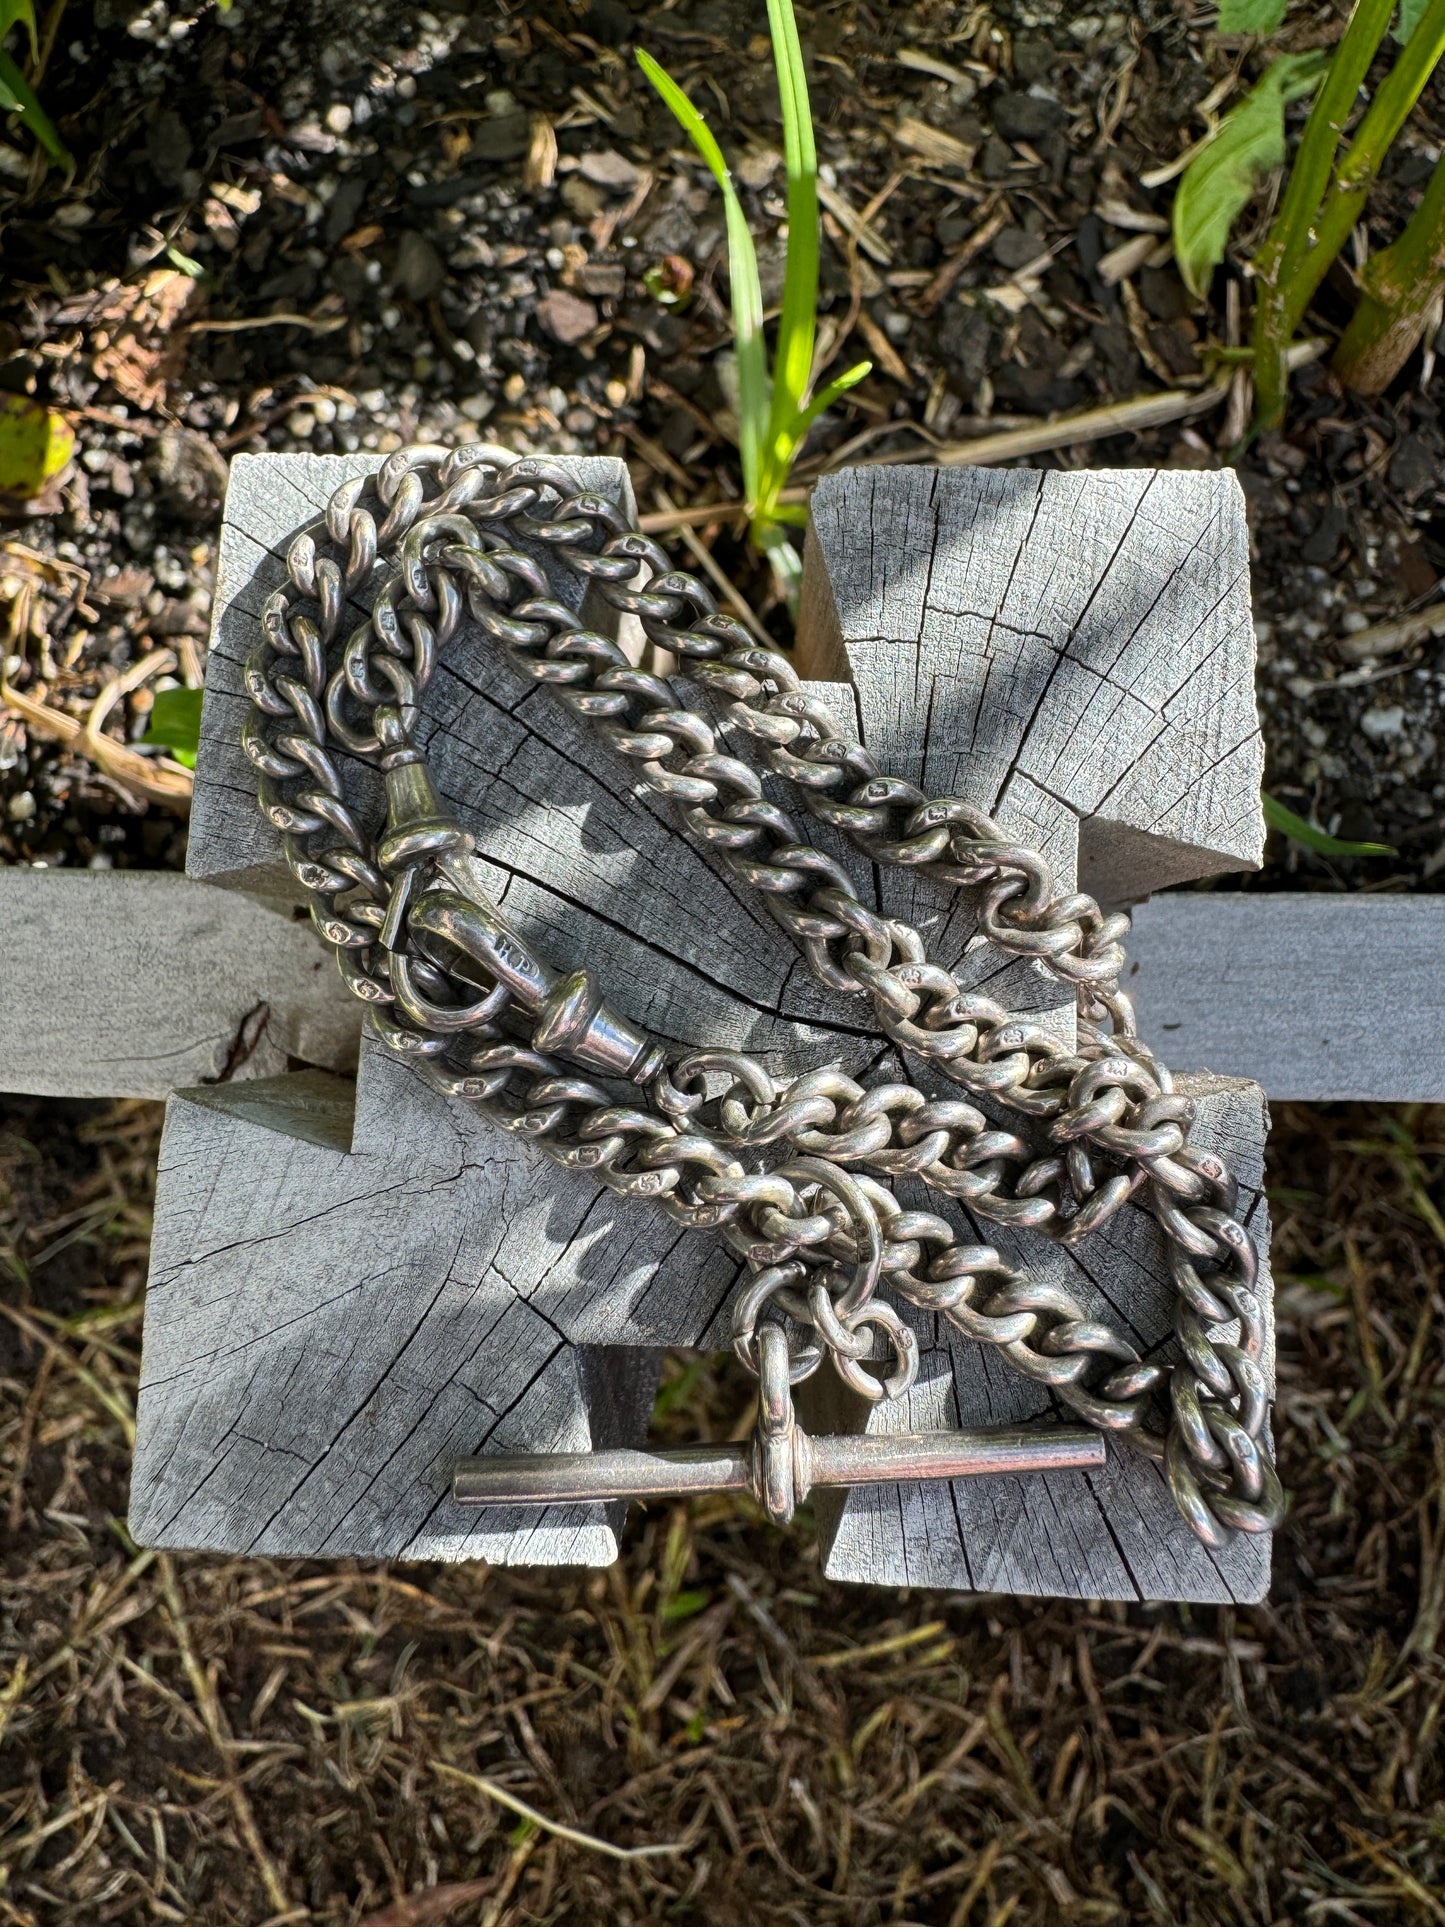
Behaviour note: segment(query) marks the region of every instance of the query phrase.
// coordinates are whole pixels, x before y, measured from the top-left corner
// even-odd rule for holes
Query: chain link
[[[917,1372],[917,1340],[877,1287],[954,1323],[1088,1422],[1161,1460],[1178,1507],[1206,1545],[1275,1527],[1286,1506],[1270,1452],[1256,1249],[1222,1162],[1187,1145],[1195,1108],[1140,1039],[1119,981],[1129,920],[1055,884],[1048,862],[963,798],[936,798],[882,771],[776,652],[762,648],[603,495],[576,491],[556,464],[475,448],[408,447],[334,494],[322,526],[296,536],[244,676],[252,704],[241,739],[257,772],[259,803],[372,1034],[448,1096],[475,1102],[496,1124],[625,1196],[648,1197],[685,1226],[717,1226],[751,1271],[733,1307],[736,1349],[755,1371],[765,1313],[790,1320],[792,1383],[830,1356],[847,1382],[870,1399],[899,1396]],[[705,1049],[675,1058],[606,1006],[590,971],[560,977],[510,930],[466,867],[473,840],[442,805],[415,740],[422,696],[439,656],[467,618],[629,760],[642,786],[675,804],[685,828],[764,903],[828,989],[869,1000],[879,1032],[960,1093],[938,1098],[905,1081],[863,1086],[833,1069],[779,1082],[747,1053]],[[913,1177],[985,1220],[1077,1245],[1133,1199],[1160,1222],[1176,1294],[1177,1364],[1151,1362],[1057,1282],[1025,1281],[935,1213],[905,1210],[885,1181]],[[918,931],[863,904],[852,878],[764,788],[765,776],[869,859],[980,892],[978,928],[992,944],[1074,986],[1079,1016],[1076,1047],[969,989],[928,959]],[[651,674],[554,596],[541,555],[584,579],[589,601],[633,617],[678,673]],[[359,821],[344,792],[343,758],[367,760],[386,776],[389,822],[380,837]],[[992,1122],[983,1101],[1028,1121],[1018,1132]],[[372,613],[349,630],[348,603],[364,591]],[[885,1370],[864,1368],[881,1343]]]

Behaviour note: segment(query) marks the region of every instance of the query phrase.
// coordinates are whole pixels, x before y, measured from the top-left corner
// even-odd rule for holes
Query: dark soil
[[[67,7],[41,89],[81,165],[71,187],[55,172],[0,179],[6,283],[0,327],[0,383],[79,411],[80,463],[16,536],[74,568],[37,584],[15,681],[78,711],[108,675],[150,644],[174,648],[180,678],[200,669],[225,456],[245,448],[352,449],[483,433],[520,448],[611,450],[629,457],[642,506],[737,499],[736,454],[717,422],[727,403],[718,357],[728,335],[720,201],[630,57],[645,42],[700,96],[736,157],[769,293],[780,276],[780,127],[762,14],[752,0],[692,0],[648,10],[613,0],[440,14],[311,0],[281,8],[240,0],[227,12],[99,0]],[[835,368],[870,353],[876,374],[814,433],[802,480],[847,446],[866,460],[1180,381],[1197,382],[1247,280],[1229,265],[1207,310],[1192,303],[1167,261],[1110,285],[1098,262],[1138,233],[1107,214],[1166,217],[1174,188],[1139,183],[1203,129],[1193,110],[1245,55],[1206,32],[1209,10],[1148,4],[1133,15],[840,3],[802,11],[823,166],[855,212],[895,183],[871,223],[883,261],[855,254],[829,214],[821,307],[835,332],[859,300],[854,332],[835,344]],[[1363,666],[1337,652],[1351,631],[1428,603],[1445,565],[1439,393],[1418,356],[1380,404],[1342,395],[1321,365],[1302,373],[1285,433],[1237,451],[1241,423],[1217,408],[1194,423],[1034,458],[1045,463],[1204,465],[1234,459],[1251,508],[1270,785],[1299,812],[1350,838],[1393,842],[1400,856],[1335,866],[1281,847],[1263,887],[1285,876],[1396,887],[1430,881],[1445,858],[1436,763],[1445,659],[1432,641]],[[7,807],[0,852],[11,860],[177,862],[181,847],[169,823],[137,823],[111,787],[13,721],[0,748]],[[1396,147],[1368,218],[1380,241],[1396,231],[1445,136],[1445,95],[1436,79]],[[703,533],[781,639],[787,630],[757,562],[725,523]],[[912,120],[975,150],[970,169],[931,166],[897,139]],[[1016,314],[982,296],[1048,250],[1037,299]],[[674,259],[694,276],[686,308],[660,307],[643,276]],[[1350,310],[1344,267],[1323,287],[1312,325],[1337,329]],[[929,283],[995,215],[1002,225],[940,294]],[[112,727],[138,735],[160,676],[117,712]],[[1328,6],[1292,33],[1313,44],[1339,30]],[[935,79],[897,61],[920,48],[957,77]],[[555,130],[556,160],[531,152],[541,118]]]

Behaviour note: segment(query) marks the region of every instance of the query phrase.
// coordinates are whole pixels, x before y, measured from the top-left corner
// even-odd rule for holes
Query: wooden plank
[[[0,969],[0,1090],[48,1095],[163,1098],[179,1084],[272,1076],[286,1069],[289,1057],[336,1070],[355,1066],[360,1029],[356,1007],[344,990],[332,959],[307,926],[293,922],[288,912],[164,872],[94,872],[16,867],[0,869],[0,923],[6,938]]]
[[[434,1101],[405,1069],[364,1051],[350,1149],[268,1122],[245,1091],[178,1096],[168,1120],[137,1453],[137,1537],[298,1554],[352,1550],[395,1556],[594,1558],[606,1544],[576,1521],[446,1521],[440,1466],[486,1442],[543,1449],[593,1434],[594,1388],[662,1345],[725,1343],[721,1315],[736,1274],[720,1245],[539,1163],[465,1110]],[[1143,476],[1014,496],[994,474],[933,478],[897,470],[891,490],[873,483],[864,525],[847,476],[825,486],[808,568],[829,572],[836,641],[856,685],[816,684],[819,696],[845,707],[884,763],[975,799],[1050,846],[1064,883],[1105,810],[1156,867],[1190,875],[1257,856],[1257,726],[1239,708],[1252,633],[1240,621],[1238,500],[1215,486],[1151,499]],[[888,1075],[890,1061],[864,1005],[820,993],[754,897],[725,877],[548,691],[521,681],[490,647],[464,637],[423,704],[441,787],[480,839],[476,875],[540,953],[563,966],[587,958],[617,1005],[670,1042],[746,1045],[789,1073],[829,1062]],[[938,1569],[972,1573],[993,1588],[1130,1596],[1156,1584],[1180,1597],[1257,1596],[1261,1569],[1201,1570],[1182,1520],[1162,1515],[1152,1467],[1110,1461],[1111,1518],[1068,1502],[1069,1531],[1087,1545],[1044,1572],[1019,1547],[1058,1535],[1053,1491],[971,1489],[935,1526]],[[307,458],[274,457],[229,502],[215,675],[205,714],[192,871],[237,881],[275,878],[274,845],[235,766],[236,663],[254,643],[254,613],[299,515],[318,512],[333,472]],[[936,959],[1070,1033],[1071,1005],[1058,986],[979,947],[969,909],[926,878],[875,878],[849,858],[873,900],[919,920]],[[986,1423],[1012,1416],[1019,1387],[992,1361],[933,1345],[927,1381],[940,1399],[938,1422]],[[1095,1252],[1098,1288],[1145,1325],[1163,1273],[1156,1230],[1140,1219]],[[1141,771],[1182,768],[1191,755],[1209,793],[1160,799]],[[870,1578],[843,1509],[828,1557],[839,1577]],[[1157,1567],[1105,1558],[1110,1532],[1160,1548]],[[1189,623],[1190,672],[1171,684],[1166,637]],[[870,588],[845,546],[863,525],[883,589]],[[1244,1100],[1238,1138],[1257,1160],[1263,1126],[1257,1096]],[[565,1364],[570,1346],[609,1354],[592,1377]],[[1205,771],[1198,745],[1238,737]],[[897,1495],[889,1558],[906,1558]],[[1084,727],[1093,731],[1093,760],[1070,755]],[[1027,1263],[1063,1261],[1032,1240]],[[854,607],[884,610],[857,633]]]
[[[1126,987],[1136,1003],[1141,1032],[1172,1064],[1207,1065],[1226,1075],[1255,1077],[1272,1099],[1445,1102],[1445,897],[1350,893],[1188,894],[1156,899],[1136,910]]]
[[[331,959],[308,930],[264,903],[163,872],[74,872],[16,867],[0,870],[0,918],[9,938],[0,969],[0,1089],[54,1096],[157,1098],[192,1082],[273,1077],[292,1058],[334,1070],[355,1065],[359,1009],[342,990]],[[1445,896],[1384,897],[1359,893],[1195,893],[1162,895],[1134,908],[1128,981],[1144,1037],[1170,1062],[1253,1078],[1273,1100],[1445,1103]]]

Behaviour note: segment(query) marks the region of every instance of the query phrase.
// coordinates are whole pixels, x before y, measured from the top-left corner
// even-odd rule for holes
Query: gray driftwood
[[[594,1561],[612,1556],[617,1520],[598,1511],[459,1514],[446,1497],[446,1468],[457,1455],[640,1436],[658,1347],[721,1344],[735,1269],[717,1243],[552,1169],[459,1107],[435,1102],[397,1065],[365,1049],[351,1119],[340,1086],[316,1076],[175,1096],[167,1118],[146,1335],[131,1529],[146,1543],[267,1551]],[[1257,738],[1248,692],[1251,644],[1238,501],[1215,476],[1051,476],[894,470],[860,523],[840,477],[820,491],[809,591],[857,685],[819,683],[891,765],[973,798],[1049,846],[1063,881],[1073,873],[1077,844],[1134,849],[1176,876],[1250,864],[1258,853]],[[545,956],[594,964],[616,1003],[668,1041],[747,1045],[783,1071],[835,1061],[856,1072],[889,1072],[865,1008],[822,995],[754,898],[730,884],[547,692],[521,680],[479,637],[464,636],[434,683],[427,705],[441,787],[479,836],[478,877]],[[1267,1581],[1267,1546],[1207,1556],[1172,1512],[1152,1466],[1114,1456],[1105,1475],[858,1495],[825,1516],[827,1568],[833,1576],[1091,1596],[1259,1597]],[[229,502],[192,853],[195,874],[275,887],[275,856],[230,747],[239,718],[234,670],[287,537],[316,513],[343,466],[284,456],[248,469]],[[1155,1227],[1129,1212],[1073,1273],[1085,1298],[1128,1319],[1148,1348],[1161,1342],[1168,1299]],[[1041,1407],[995,1360],[944,1342],[929,1320],[919,1322],[928,1362],[912,1411],[918,1422],[986,1424]],[[1056,986],[1024,970],[999,971],[962,905],[928,882],[909,878],[903,898],[940,961],[1069,1031],[1072,1017]],[[1264,1129],[1260,1093],[1236,1087],[1203,1091],[1205,1138],[1228,1143],[1248,1185],[1256,1183]],[[1085,682],[1114,716],[1093,724],[1094,757],[1069,762]],[[933,578],[922,551],[870,544],[878,526],[928,528]],[[1130,737],[1117,719],[1138,682],[1153,722]],[[891,585],[885,598],[850,554],[859,531]],[[1177,785],[1170,799],[1132,773],[1140,758]],[[961,652],[953,608],[976,625],[974,655]],[[1022,1261],[1075,1265],[1031,1240]],[[967,576],[955,562],[959,542],[976,544]]]
[[[0,1089],[59,1096],[160,1098],[189,1083],[273,1076],[292,1058],[329,1068],[351,1068],[356,1056],[361,1014],[306,924],[285,923],[261,903],[168,873],[39,871],[0,868],[0,921],[8,940],[0,967]],[[1213,1065],[1222,1076],[1251,1076],[1271,1099],[1445,1102],[1445,896],[1212,892],[1162,895],[1134,908],[1127,982],[1145,1039],[1177,1066]]]
[[[0,927],[6,934],[0,962],[0,1090],[49,1095],[163,1097],[178,1086],[228,1078],[270,1077],[286,1069],[289,1056],[338,1070],[356,1062],[359,1027],[355,1006],[343,990],[332,962],[310,929],[277,909],[164,872],[76,872],[13,867],[0,870]]]
[[[1445,897],[1315,893],[1283,895],[1192,893],[1157,899],[1135,911],[1127,987],[1135,1000],[1142,1033],[1171,1061],[1259,1079],[1271,1098],[1441,1102],[1445,1100]]]

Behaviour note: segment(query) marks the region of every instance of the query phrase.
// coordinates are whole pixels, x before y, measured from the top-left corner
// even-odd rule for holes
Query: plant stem
[[[1401,235],[1391,246],[1371,258],[1364,272],[1361,300],[1332,360],[1333,369],[1344,385],[1361,394],[1378,395],[1388,387],[1420,339],[1430,307],[1445,288],[1445,158],[1441,156],[1419,205]]]
[[[1327,189],[1336,149],[1359,89],[1393,15],[1395,0],[1358,0],[1311,110],[1278,214],[1255,263],[1258,288],[1255,323],[1255,376],[1258,418],[1262,426],[1273,426],[1283,413],[1287,382],[1283,354],[1294,325],[1288,318],[1290,285],[1309,249],[1314,218]]]
[[[810,381],[815,337],[819,259],[819,219],[816,146],[805,69],[792,0],[768,0],[768,16],[784,132],[788,232],[783,295],[772,375],[771,403],[764,447],[760,508],[765,519],[786,479],[789,462],[778,446],[785,430],[801,406]]]
[[[1405,47],[1380,86],[1345,155],[1315,226],[1315,243],[1289,290],[1289,332],[1293,332],[1328,266],[1350,236],[1389,149],[1445,49],[1445,0],[1431,0]]]

